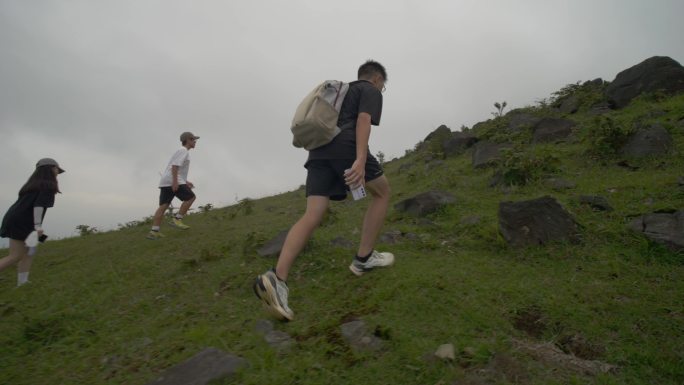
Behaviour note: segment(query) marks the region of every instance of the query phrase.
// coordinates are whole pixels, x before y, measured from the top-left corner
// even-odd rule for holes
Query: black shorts
[[[178,186],[178,190],[174,193],[171,186],[160,187],[159,205],[170,204],[174,197],[176,197],[182,201],[186,201],[195,198],[195,195],[189,187],[185,183]]]
[[[337,201],[345,199],[350,188],[346,184],[344,178],[344,171],[350,168],[354,162],[354,159],[313,159],[306,162],[305,166],[308,170],[306,184],[306,196],[325,196]],[[365,166],[365,181],[369,182],[383,175],[383,171],[377,160],[369,153]]]

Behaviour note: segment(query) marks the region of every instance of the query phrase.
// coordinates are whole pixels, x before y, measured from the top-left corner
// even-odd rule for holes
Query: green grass
[[[616,165],[617,159],[592,159],[586,155],[587,144],[583,140],[549,147],[562,162],[554,175],[577,182],[577,188],[561,192],[552,191],[538,178],[522,186],[487,188],[493,170],[473,171],[469,154],[445,160],[440,167],[427,169],[420,150],[385,165],[393,190],[392,204],[429,189],[447,190],[456,196],[457,203],[431,216],[432,225],[390,210],[385,229],[416,233],[419,239],[378,247],[395,252],[396,266],[358,278],[346,269],[354,251],[332,247],[329,242],[340,235],[356,242],[367,201],[334,203],[329,216],[296,263],[290,277],[290,303],[297,316],[293,322],[275,324],[296,339],[296,347],[284,356],[274,352],[253,329],[258,319],[268,318],[250,289],[254,277],[273,265],[276,259],[259,257],[254,249],[289,226],[303,211],[306,199],[300,190],[186,217],[191,230],[179,231],[165,226],[166,240],[153,242],[144,239],[147,225],[46,243],[39,251],[31,276],[32,283],[16,290],[14,269],[0,273],[0,384],[143,384],[210,345],[246,358],[251,366],[238,374],[234,384],[399,384],[514,383],[514,373],[525,384],[682,384],[684,380],[684,258],[625,229],[630,216],[662,209],[681,209],[684,192],[676,183],[683,170],[684,129],[673,124],[684,116],[684,96],[655,100],[642,98],[625,110],[611,113],[623,121],[632,121],[656,109],[666,111],[655,119],[670,129],[678,148],[669,158],[631,162],[641,168],[633,172]],[[509,248],[498,233],[498,202],[536,198],[545,195],[554,196],[583,226],[581,244],[558,244],[520,249]],[[589,377],[541,362],[514,349],[512,339],[553,342],[578,334],[598,348],[596,359],[619,366],[618,373]],[[341,338],[340,324],[358,317],[383,336],[385,348],[379,353],[354,352]],[[577,202],[577,194],[605,195],[616,210],[608,213],[595,212]],[[453,364],[424,359],[443,343],[454,343],[458,358]],[[533,311],[542,318],[535,337],[516,327],[515,318]],[[515,363],[513,370],[494,365],[502,354]],[[461,224],[461,218],[473,215],[482,217],[478,225]],[[580,113],[572,117],[588,128],[590,119]],[[411,163],[413,168],[399,172],[400,165]]]

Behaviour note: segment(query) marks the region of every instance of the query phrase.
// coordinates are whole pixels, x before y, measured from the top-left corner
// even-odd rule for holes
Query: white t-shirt
[[[160,180],[159,187],[165,187],[172,186],[173,182],[172,166],[179,166],[177,178],[179,185],[183,184],[187,184],[187,176],[188,174],[190,161],[189,150],[184,147],[176,151],[171,158]]]

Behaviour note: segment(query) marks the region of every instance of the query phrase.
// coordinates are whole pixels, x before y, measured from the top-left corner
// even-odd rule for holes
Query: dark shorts
[[[352,166],[354,159],[313,159],[306,162],[305,166],[308,170],[306,184],[306,196],[325,196],[337,201],[345,199],[349,190],[344,180],[344,171]],[[369,182],[383,175],[383,171],[379,163],[373,156],[369,154],[365,166],[365,181]]]
[[[186,201],[194,198],[196,196],[186,184],[182,184],[178,186],[178,190],[174,193],[171,186],[161,187],[160,188],[159,206],[160,205],[170,204],[174,197],[176,197],[182,201]]]

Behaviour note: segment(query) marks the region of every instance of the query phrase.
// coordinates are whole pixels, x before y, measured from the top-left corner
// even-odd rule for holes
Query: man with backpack
[[[376,267],[389,266],[394,262],[394,255],[386,252],[377,252],[373,248],[384,221],[389,203],[390,186],[378,162],[368,148],[371,125],[379,125],[382,109],[382,97],[387,79],[386,70],[380,63],[370,60],[358,67],[358,81],[351,82],[340,108],[337,122],[340,132],[329,143],[310,150],[306,164],[307,174],[306,186],[307,206],[304,214],[290,229],[278,259],[276,267],[258,276],[254,284],[254,290],[257,296],[282,319],[293,320],[294,314],[287,302],[289,290],[286,282],[291,266],[321,221],[331,200],[342,200],[346,198],[348,190],[364,186],[372,198],[364,217],[359,248],[349,268],[355,275],[360,276]]]

